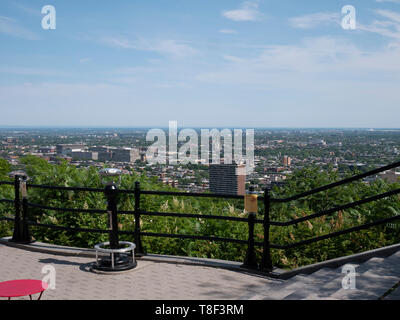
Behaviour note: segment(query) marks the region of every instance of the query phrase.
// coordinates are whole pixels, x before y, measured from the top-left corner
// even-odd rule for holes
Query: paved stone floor
[[[217,268],[139,260],[136,268],[128,272],[109,275],[92,273],[89,268],[94,259],[90,258],[55,255],[24,250],[0,244],[0,281],[19,279],[43,279],[42,268],[47,265],[53,265],[56,271],[56,288],[52,290],[48,289],[43,295],[42,300],[85,300],[90,299],[125,300],[129,299],[142,300],[165,300],[169,299],[192,300],[213,300],[217,299],[228,300],[241,299],[267,291],[277,280],[268,279],[263,277]],[[28,296],[20,299],[29,299]]]

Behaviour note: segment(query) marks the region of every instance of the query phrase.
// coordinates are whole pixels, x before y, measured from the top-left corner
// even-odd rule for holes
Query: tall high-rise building
[[[291,157],[287,156],[284,156],[283,159],[283,166],[288,167],[292,166],[291,165]]]
[[[228,164],[209,164],[209,179],[210,191],[213,193],[243,195],[245,194],[246,172],[246,165]]]

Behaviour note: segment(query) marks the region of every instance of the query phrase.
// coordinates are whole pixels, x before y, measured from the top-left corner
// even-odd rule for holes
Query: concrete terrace
[[[73,256],[65,256],[39,252],[34,252],[5,245],[0,243],[0,281],[4,281],[16,279],[42,279],[45,275],[41,273],[43,267],[50,264],[56,268],[56,290],[47,290],[43,295],[42,300],[97,300],[101,299],[112,300],[125,300],[129,299],[150,300],[203,300],[220,299],[233,300],[242,299],[243,296],[256,294],[264,291],[274,280],[219,268],[182,264],[175,262],[158,262],[141,259],[135,269],[118,274],[98,274],[90,271],[90,265],[94,262],[94,258]]]
[[[322,268],[309,274],[299,274],[287,280],[280,280],[249,273],[239,269],[240,263],[218,261],[214,260],[156,256],[152,255],[138,259],[138,266],[132,270],[116,274],[100,274],[89,271],[94,259],[92,250],[61,247],[43,244],[36,244],[28,250],[21,247],[10,246],[3,238],[0,242],[0,281],[19,279],[43,279],[42,268],[47,265],[55,266],[56,273],[56,290],[47,289],[41,300],[240,300],[321,299],[378,299],[400,280],[400,251],[387,258],[371,258],[365,264],[357,265],[357,289],[353,292],[343,290],[341,283],[344,276],[339,268]],[[384,299],[400,300],[400,291],[398,288]],[[374,266],[379,268],[379,273],[375,273],[371,270]],[[20,300],[29,300],[29,297],[24,297]]]

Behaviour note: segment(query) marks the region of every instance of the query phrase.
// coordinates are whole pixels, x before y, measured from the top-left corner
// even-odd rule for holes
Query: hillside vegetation
[[[292,268],[397,243],[400,235],[397,224],[389,226],[385,225],[288,250],[272,250],[272,258],[275,266],[283,268]],[[333,232],[395,215],[400,211],[400,196],[393,196],[388,198],[289,227],[271,227],[271,242],[275,244],[286,244]],[[400,183],[389,184],[379,179],[369,185],[361,181],[326,191],[286,204],[273,204],[271,208],[271,221],[286,221],[304,216],[339,205],[359,200],[369,196],[400,188]],[[247,223],[203,219],[141,216],[141,230],[146,232],[206,235],[247,240],[248,228]],[[217,242],[173,239],[167,238],[143,237],[142,241],[146,251],[150,253],[188,256],[243,261],[247,247],[243,245]],[[59,165],[53,165],[39,158],[28,156],[21,160],[32,183],[58,186],[99,188],[103,187],[96,168],[77,168],[65,162]],[[231,200],[141,195],[141,210],[151,211],[226,215],[245,217],[242,200]],[[106,209],[104,194],[100,193],[46,190],[32,188],[28,190],[29,202],[56,207],[94,209]],[[108,229],[108,218],[106,214],[97,214],[60,212],[29,208],[29,219],[41,223],[72,227]],[[272,197],[282,198],[315,188],[342,179],[336,171],[320,172],[316,167],[297,171],[290,177],[284,187],[272,189]],[[62,231],[31,226],[31,233],[37,241],[63,245],[92,248],[96,243],[108,240],[108,236],[104,234]],[[161,184],[155,179],[148,179],[145,175],[134,174],[122,176],[121,189],[133,189],[136,181],[140,181],[142,190],[174,190]],[[120,194],[118,210],[134,210],[134,195]],[[121,230],[134,231],[134,215],[118,215]],[[5,160],[0,158],[0,180],[10,180],[6,174],[13,169]],[[12,235],[13,226],[12,222],[0,222],[0,236]],[[14,199],[13,187],[2,185],[0,189],[0,198]],[[2,203],[0,207],[0,216],[14,217],[13,205]],[[263,241],[263,232],[262,225],[256,225],[255,236],[257,241]],[[263,206],[260,201],[258,218],[263,219]],[[121,240],[133,241],[132,236],[122,235]],[[261,258],[261,248],[256,247],[259,262]]]

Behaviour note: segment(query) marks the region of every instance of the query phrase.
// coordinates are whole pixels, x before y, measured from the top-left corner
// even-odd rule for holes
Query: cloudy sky
[[[399,128],[400,118],[400,0],[375,0],[349,1],[323,0],[262,0],[246,1],[224,0],[121,0],[117,1],[95,0],[32,0],[28,1],[0,0],[0,125],[37,126],[137,126],[166,127],[169,120],[177,120],[180,127],[350,127]],[[42,29],[42,7],[50,4],[56,8],[56,30]],[[356,10],[356,30],[342,29],[342,8],[346,5],[353,5]]]

